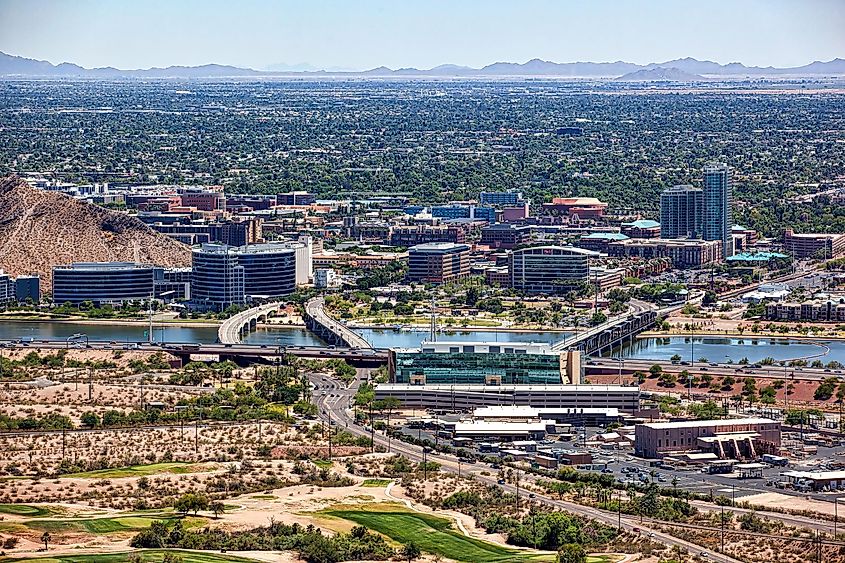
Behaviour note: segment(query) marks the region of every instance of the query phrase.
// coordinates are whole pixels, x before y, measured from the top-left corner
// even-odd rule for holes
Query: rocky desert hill
[[[191,265],[190,248],[153,230],[135,218],[72,198],[63,194],[42,191],[31,187],[15,175],[0,178],[0,267],[13,276],[28,274],[40,274],[42,291],[51,291],[52,266],[69,264],[73,262],[128,261],[174,267]]]

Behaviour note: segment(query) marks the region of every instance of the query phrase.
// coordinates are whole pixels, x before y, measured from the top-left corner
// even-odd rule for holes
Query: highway
[[[685,370],[694,375],[699,375],[709,374],[714,377],[732,376],[736,379],[748,377],[813,381],[818,381],[831,377],[842,378],[845,374],[845,370],[838,369],[782,366],[773,365],[756,367],[752,364],[746,365],[735,364],[695,362],[673,363],[666,360],[631,359],[601,358],[592,358],[585,362],[585,375],[608,375],[619,374],[620,368],[623,375],[629,375],[636,371],[640,371],[647,374],[650,367],[656,364],[660,365],[665,372],[678,373]],[[694,387],[692,391],[706,393],[706,390]]]
[[[597,520],[609,526],[619,526],[625,531],[646,533],[655,541],[670,546],[676,546],[695,554],[706,553],[709,560],[721,563],[741,563],[737,560],[722,554],[708,551],[700,546],[648,527],[635,518],[552,498],[544,494],[533,493],[532,501]],[[318,407],[320,417],[323,421],[362,436],[370,437],[371,433],[356,424],[349,407],[353,399],[359,380],[354,381],[350,387],[343,387],[340,383],[325,376],[313,376],[312,383],[317,386],[314,393],[314,401]],[[427,461],[438,462],[443,470],[456,474],[460,472],[471,473],[477,481],[490,485],[499,486],[505,491],[526,498],[528,494],[523,487],[518,487],[516,483],[499,484],[496,477],[489,475],[481,475],[482,471],[489,472],[490,468],[484,464],[472,462],[458,462],[457,458],[434,452],[426,454]],[[423,462],[423,452],[421,447],[392,439],[380,433],[372,433],[375,444],[383,446],[389,451],[400,454],[415,462]],[[533,481],[534,476],[524,475],[524,479]]]
[[[62,340],[36,340],[32,341],[10,340],[0,340],[0,348],[57,350],[85,348],[100,350],[135,350],[153,352],[164,352],[185,358],[194,355],[212,355],[232,358],[237,357],[273,357],[291,355],[302,357],[327,359],[336,358],[345,359],[351,363],[359,363],[367,365],[387,362],[388,353],[387,349],[375,349],[368,347],[363,349],[328,346],[276,346],[238,343],[234,344],[206,344],[130,343],[111,341],[90,341],[85,344],[70,344]]]

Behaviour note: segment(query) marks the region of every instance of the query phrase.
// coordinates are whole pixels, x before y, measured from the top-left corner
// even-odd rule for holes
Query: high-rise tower
[[[732,207],[732,187],[729,167],[723,163],[713,163],[705,166],[703,183],[704,215],[702,226],[702,239],[707,240],[722,240],[723,252],[723,257],[726,258],[733,255],[733,243],[731,233]]]

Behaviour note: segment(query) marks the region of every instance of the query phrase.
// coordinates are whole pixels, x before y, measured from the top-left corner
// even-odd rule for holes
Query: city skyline
[[[297,70],[363,70],[380,66],[430,68],[444,63],[480,67],[496,62],[522,62],[536,58],[557,62],[626,62],[646,64],[688,57],[725,64],[737,61],[749,66],[789,67],[837,58],[845,53],[845,5],[831,0],[761,2],[757,0],[700,3],[692,7],[667,0],[644,4],[635,2],[596,2],[584,5],[536,0],[527,4],[503,2],[425,3],[390,3],[375,0],[353,6],[329,1],[301,5],[255,1],[238,6],[238,10],[219,2],[146,3],[142,6],[94,1],[79,3],[54,0],[37,3],[3,0],[0,4],[0,51],[54,63],[71,62],[87,68],[109,66],[125,69],[216,63],[258,69]]]

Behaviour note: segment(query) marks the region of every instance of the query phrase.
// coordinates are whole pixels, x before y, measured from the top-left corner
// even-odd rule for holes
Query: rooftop
[[[519,342],[443,341],[430,341],[426,340],[417,348],[406,348],[394,349],[398,352],[408,352],[413,353],[425,350],[431,353],[450,353],[452,348],[458,348],[460,352],[471,353],[485,353],[500,354],[505,353],[506,348],[514,351],[510,353],[535,354],[550,354],[559,355],[559,352],[552,352],[550,343],[532,342]],[[490,347],[495,348],[492,352]]]
[[[776,252],[744,252],[727,257],[727,262],[767,262],[771,260],[788,258],[788,256],[784,254]]]
[[[459,244],[448,242],[433,242],[416,245],[409,249],[410,252],[446,252],[464,250],[469,250],[468,246],[464,244]]]
[[[660,227],[660,223],[656,221],[652,220],[638,220],[630,223],[624,223],[623,226],[630,226],[635,228],[646,229],[655,228]]]
[[[525,385],[504,384],[500,385],[480,385],[468,384],[460,385],[438,384],[427,384],[423,385],[413,384],[382,383],[375,386],[377,390],[387,392],[427,391],[488,393],[495,394],[522,391],[533,393],[552,392],[557,393],[574,392],[592,394],[602,394],[619,393],[624,394],[639,393],[638,387],[632,386],[610,385],[572,384]],[[579,412],[589,412],[587,409],[575,408]]]
[[[795,470],[791,471],[785,471],[781,475],[795,479],[820,480],[841,480],[845,479],[845,471],[841,470],[837,471],[819,471],[815,472],[807,471],[800,471]]]
[[[552,199],[552,204],[559,205],[582,206],[600,206],[607,207],[607,204],[594,197],[581,197],[561,198],[557,197]]]
[[[154,266],[134,263],[132,262],[76,262],[68,266],[54,266],[54,270],[85,270],[98,271],[121,270],[151,268]]]
[[[621,233],[607,232],[595,232],[582,236],[581,239],[612,240],[626,240],[631,237]]]
[[[637,426],[642,426],[653,429],[695,428],[708,427],[715,427],[731,425],[752,424],[772,424],[777,422],[773,420],[764,418],[739,418],[737,419],[705,420],[693,420],[669,422],[645,423]]]

